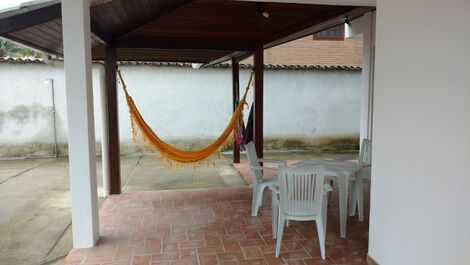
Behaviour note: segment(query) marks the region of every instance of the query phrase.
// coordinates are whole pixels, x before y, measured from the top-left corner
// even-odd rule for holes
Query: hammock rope
[[[228,124],[224,130],[212,143],[205,147],[198,150],[185,150],[179,149],[163,141],[150,127],[143,117],[135,104],[133,98],[129,95],[127,87],[120,70],[117,70],[119,80],[123,89],[129,109],[132,133],[134,143],[136,143],[139,135],[147,143],[151,151],[157,151],[166,160],[162,163],[167,167],[175,167],[180,168],[181,165],[187,164],[195,166],[200,164],[201,161],[208,160],[211,155],[218,152],[219,156],[222,149],[228,145],[232,144],[235,139],[240,136],[240,126],[243,126],[243,110],[246,103],[246,98],[253,79],[253,73],[251,73],[249,80],[244,93]]]

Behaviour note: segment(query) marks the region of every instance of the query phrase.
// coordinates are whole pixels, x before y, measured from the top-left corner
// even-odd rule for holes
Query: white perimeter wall
[[[232,110],[231,69],[196,69],[177,67],[134,66],[120,66],[130,92],[143,115],[155,131],[166,140],[210,140],[215,138],[225,127],[230,117]],[[267,70],[265,74],[265,138],[293,138],[313,142],[319,138],[327,136],[359,136],[361,71]],[[0,64],[0,91],[0,146],[36,143],[53,143],[53,135],[50,85],[43,81],[52,77],[55,85],[58,143],[66,143],[66,112],[63,67],[62,62],[56,62],[54,66],[42,64]],[[101,121],[99,72],[103,67],[96,63],[93,68],[94,101],[96,137],[98,142],[101,138]],[[129,143],[131,139],[128,110],[122,90],[119,88],[119,114],[121,143]],[[249,75],[249,70],[242,70],[240,85],[242,94]],[[251,93],[248,102],[252,102]]]
[[[373,136],[373,153],[369,255],[381,265],[412,264],[470,264],[470,48],[470,1],[464,0],[439,1],[435,0],[378,0]]]

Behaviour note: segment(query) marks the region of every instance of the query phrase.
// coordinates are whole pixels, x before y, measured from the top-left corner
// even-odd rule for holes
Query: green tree
[[[30,49],[19,46],[11,42],[4,40],[0,39],[0,57],[5,57],[22,58],[26,57],[43,58],[43,54]]]

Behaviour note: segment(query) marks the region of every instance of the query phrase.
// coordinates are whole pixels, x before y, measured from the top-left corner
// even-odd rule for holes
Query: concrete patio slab
[[[65,158],[49,159],[0,160],[0,264],[14,265],[21,264],[52,264],[63,259],[72,247],[70,224],[71,224],[70,199],[68,169],[68,160]],[[184,188],[231,186],[247,186],[246,182],[231,165],[226,159],[219,160],[214,167],[202,167],[195,172],[192,168],[181,171],[164,169],[153,156],[144,157],[121,157],[121,181],[124,192]],[[97,168],[98,194],[101,194],[102,179],[101,164],[98,157]],[[100,204],[104,200],[100,197]]]
[[[44,159],[0,160],[0,263],[8,265],[27,264],[51,264],[60,263],[72,247],[71,236],[70,199],[68,169],[68,160],[64,158],[48,158]],[[248,185],[244,178],[232,165],[230,155],[226,155],[219,160],[215,160],[215,165],[209,167],[202,165],[196,170],[189,168],[178,171],[165,169],[153,156],[127,156],[121,158],[121,181],[124,193],[173,189],[186,189],[220,187],[240,187]],[[329,154],[327,155],[309,152],[292,152],[284,153],[276,152],[266,154],[272,158],[282,158],[299,159],[321,157],[332,157],[354,155],[354,153]],[[102,177],[100,159],[97,157],[97,168],[98,194],[101,194]],[[246,158],[242,155],[242,161],[246,162]],[[104,201],[101,197],[100,204]]]

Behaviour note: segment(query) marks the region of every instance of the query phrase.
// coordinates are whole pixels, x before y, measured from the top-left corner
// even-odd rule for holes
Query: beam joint
[[[163,15],[173,11],[190,2],[192,1],[190,0],[176,0],[171,4],[163,8],[158,10],[151,15],[143,18],[143,19],[135,23],[129,27],[117,34],[113,39],[116,41],[118,41],[126,38],[139,29],[147,24]]]
[[[227,55],[214,60],[201,66],[201,68],[204,68],[219,64],[232,59],[232,58],[236,60],[235,61],[239,62],[245,59],[250,57],[254,52],[250,51],[238,51]]]
[[[111,45],[112,43],[112,38],[101,29],[97,24],[92,21],[91,22],[91,32],[98,38],[104,43],[102,44]]]

